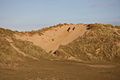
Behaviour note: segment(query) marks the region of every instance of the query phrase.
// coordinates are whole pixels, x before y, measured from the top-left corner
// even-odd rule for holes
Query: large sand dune
[[[31,36],[27,33],[25,34],[27,35],[22,35],[16,34],[16,38],[19,39],[28,41],[32,42],[36,45],[42,48],[48,52],[53,51],[54,51],[61,45],[66,45],[73,41],[74,40],[81,36],[87,31],[86,29],[86,25],[80,24],[75,24],[77,25],[68,24],[70,25],[65,25],[58,27],[60,26],[52,28],[42,33],[44,34],[42,35],[37,34],[37,33]]]

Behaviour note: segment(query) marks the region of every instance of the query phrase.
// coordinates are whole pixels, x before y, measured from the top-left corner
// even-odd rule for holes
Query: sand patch
[[[100,68],[114,68],[116,66],[112,65],[88,65],[89,67]]]

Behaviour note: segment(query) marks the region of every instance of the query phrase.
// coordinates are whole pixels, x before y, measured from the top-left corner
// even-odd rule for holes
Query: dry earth
[[[69,61],[54,61],[42,60],[38,61],[30,60],[30,58],[27,62],[23,63],[18,67],[20,68],[14,69],[8,69],[0,68],[0,80],[120,80],[120,65],[114,64],[108,64],[110,63],[102,64],[103,63],[99,64],[90,64],[80,63]]]

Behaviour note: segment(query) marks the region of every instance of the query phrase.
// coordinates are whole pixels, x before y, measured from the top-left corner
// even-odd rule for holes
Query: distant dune
[[[21,62],[28,58],[36,60],[41,60],[39,59],[44,58],[50,60],[70,60],[84,62],[112,62],[119,63],[120,61],[120,28],[119,26],[115,26],[108,24],[57,24],[59,25],[52,26],[48,28],[42,28],[44,29],[28,32],[22,32],[12,31],[8,29],[5,29],[1,28],[0,31],[0,65],[3,66],[11,66],[11,64],[15,66],[20,62]]]

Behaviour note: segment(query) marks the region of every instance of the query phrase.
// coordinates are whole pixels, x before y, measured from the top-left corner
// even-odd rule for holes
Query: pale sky
[[[120,25],[120,0],[0,0],[0,27],[8,28],[10,29],[23,31],[28,30],[38,29],[42,27],[48,26],[60,23],[105,23],[117,25]]]

